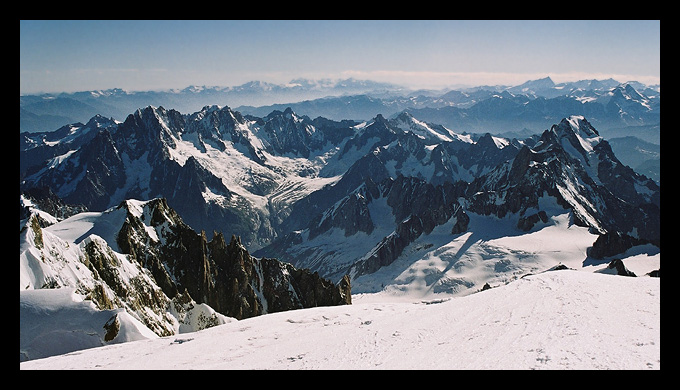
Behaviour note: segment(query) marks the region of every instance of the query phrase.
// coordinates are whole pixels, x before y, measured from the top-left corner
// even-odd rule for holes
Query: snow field
[[[21,363],[22,369],[360,369],[660,369],[660,279],[648,277],[633,278],[571,270],[560,270],[531,275],[499,287],[473,294],[444,300],[401,302],[364,302],[361,295],[349,306],[321,307],[270,314],[230,323],[193,333],[107,346]]]

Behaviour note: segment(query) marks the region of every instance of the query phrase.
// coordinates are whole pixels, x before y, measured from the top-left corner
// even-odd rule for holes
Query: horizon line
[[[279,75],[264,74],[240,83],[220,83],[209,85],[205,83],[189,83],[182,87],[164,87],[135,89],[118,86],[103,88],[64,90],[37,90],[26,92],[20,92],[20,96],[60,94],[70,94],[82,92],[107,91],[119,89],[130,93],[143,92],[166,92],[186,89],[193,87],[216,88],[232,88],[242,86],[249,83],[258,82],[279,86],[287,86],[298,80],[307,80],[317,82],[327,80],[334,82],[346,80],[366,81],[389,84],[413,91],[422,90],[444,91],[485,87],[514,87],[529,82],[548,78],[557,85],[573,82],[593,80],[601,81],[611,79],[621,84],[637,82],[649,87],[660,86],[660,77],[618,74],[573,72],[569,73],[530,73],[469,72],[360,71],[344,71],[334,77],[327,75],[300,75],[296,77]],[[395,77],[402,80],[399,82],[394,81]],[[476,79],[471,83],[470,78]]]

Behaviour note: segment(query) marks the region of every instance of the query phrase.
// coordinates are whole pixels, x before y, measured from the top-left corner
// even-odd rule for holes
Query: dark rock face
[[[120,329],[120,322],[117,317],[117,315],[114,315],[104,324],[103,328],[106,329],[106,333],[103,339],[107,342],[113,340],[117,335]]]
[[[537,213],[524,217],[520,217],[518,221],[517,227],[524,231],[529,231],[534,225],[540,221],[545,223],[549,220],[546,213],[543,209]]]
[[[268,306],[268,312],[277,312],[301,308],[324,306],[331,306],[347,304],[351,304],[351,288],[349,279],[347,275],[336,285],[326,279],[320,277],[317,271],[313,273],[306,269],[297,269],[291,265],[274,259],[263,258],[260,263],[264,277],[262,291]]]
[[[204,232],[197,233],[182,221],[174,210],[169,207],[165,199],[158,198],[146,203],[150,221],[144,221],[128,212],[128,216],[117,238],[118,244],[123,252],[129,254],[151,271],[158,284],[166,295],[171,298],[177,296],[178,292],[185,291],[199,303],[205,303],[226,316],[242,319],[273,312],[317,306],[351,304],[351,287],[347,278],[337,285],[307,270],[300,270],[274,259],[258,259],[251,256],[239,238],[233,235],[228,244],[221,233],[215,232],[212,239],[208,240]],[[154,241],[146,234],[144,225],[151,226],[161,233],[163,243]],[[119,207],[126,207],[125,203]]]
[[[648,241],[632,237],[628,235],[617,232],[609,232],[598,236],[588,253],[589,256],[596,259],[601,259],[622,253],[634,246],[646,244]]]
[[[383,194],[387,199],[387,204],[392,208],[395,219],[398,223],[394,232],[385,237],[381,241],[370,254],[353,265],[349,273],[354,277],[375,272],[381,267],[391,264],[400,256],[406,247],[423,234],[430,234],[434,228],[447,222],[454,216],[456,220],[452,229],[452,234],[457,234],[467,230],[469,218],[455,196],[458,187],[449,182],[435,186],[420,179],[409,177],[400,176],[395,180],[388,179],[381,183]]]
[[[591,228],[593,232],[603,235],[594,245],[591,256],[599,258],[620,253],[634,245],[645,243],[660,245],[660,218],[659,187],[651,180],[635,173],[616,159],[607,143],[585,119],[571,116],[544,132],[538,142],[531,148],[524,146],[511,162],[500,165],[488,174],[473,181],[466,191],[469,211],[485,215],[496,215],[501,218],[510,213],[518,213],[518,228],[525,231],[531,229],[539,220],[545,222],[547,215],[539,208],[538,199],[545,195],[555,198],[559,205],[572,211],[574,223]]]
[[[345,236],[348,237],[353,235],[360,231],[369,234],[373,231],[374,226],[368,206],[371,200],[379,196],[379,190],[375,184],[369,179],[365,186],[360,187],[357,191],[345,197],[336,203],[336,207],[318,215],[310,224],[309,237],[311,239],[333,227],[339,227],[345,231]]]
[[[451,234],[459,234],[467,231],[470,219],[468,215],[464,211],[463,207],[458,204],[454,208],[455,211],[453,216],[456,220],[452,228]]]
[[[283,112],[275,111],[265,118],[265,124],[262,130],[268,134],[270,147],[277,153],[283,153],[290,152],[309,159],[311,151],[320,149],[325,141],[323,133],[317,132],[315,127],[295,115],[289,107]]]
[[[72,205],[66,203],[60,198],[48,187],[41,188],[32,188],[24,192],[23,191],[23,196],[29,200],[39,209],[46,212],[60,220],[67,218],[78,213],[87,211],[87,208],[83,205]],[[29,214],[29,208],[20,204],[20,219],[28,218]],[[47,222],[41,221],[41,226],[43,227],[47,226]]]
[[[618,259],[614,259],[608,264],[607,268],[610,269],[614,269],[617,271],[617,275],[624,276],[636,277],[635,273],[634,273],[626,268],[622,260]]]

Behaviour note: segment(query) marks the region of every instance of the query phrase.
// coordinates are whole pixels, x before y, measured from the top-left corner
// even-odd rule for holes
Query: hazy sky
[[[660,84],[660,21],[560,21],[388,20],[327,20],[145,21],[141,20],[127,21],[60,21],[20,21],[20,94],[47,92],[67,92],[116,88],[132,91],[184,88],[190,85],[233,86],[254,80],[285,84],[294,78],[367,79],[392,82],[414,88],[441,88],[458,84],[476,85],[519,84],[528,80],[549,76],[556,82],[612,78],[622,82],[634,80],[649,84]]]

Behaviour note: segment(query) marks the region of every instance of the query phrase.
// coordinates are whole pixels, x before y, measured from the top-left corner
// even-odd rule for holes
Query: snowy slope
[[[20,363],[21,369],[371,369],[660,369],[660,279],[649,277],[627,277],[572,270],[559,270],[532,275],[499,287],[462,297],[431,301],[378,301],[356,296],[353,305],[305,309],[266,315],[229,323],[190,334],[124,343]]]
[[[121,253],[115,239],[126,218],[126,208],[135,216],[150,222],[151,218],[146,202],[128,200],[125,207],[112,208],[104,212],[90,212],[80,213],[41,229],[34,215],[50,215],[33,210],[31,216],[20,222],[20,360],[35,359],[108,344],[181,333],[193,332],[210,325],[209,320],[222,323],[232,320],[204,304],[199,304],[180,294],[171,299],[164,294],[151,273],[133,258]],[[163,240],[165,224],[159,224],[157,228],[141,223],[151,240]],[[108,339],[106,326],[114,324],[115,329],[110,332]]]
[[[621,256],[627,268],[639,277],[633,278],[613,275],[613,271],[606,268],[608,261],[595,262],[584,254],[594,237],[587,229],[570,223],[568,213],[558,215],[519,235],[510,220],[470,213],[470,231],[452,236],[450,222],[440,226],[407,246],[401,259],[373,274],[362,276],[353,281],[353,305],[296,310],[238,321],[225,318],[225,324],[203,331],[180,328],[174,336],[159,338],[121,309],[97,311],[71,288],[20,291],[21,357],[33,359],[19,364],[22,369],[102,368],[123,369],[161,369],[184,368],[207,369],[357,369],[496,368],[519,369],[659,369],[660,360],[660,280],[645,275],[660,268],[660,251],[651,245],[635,247]],[[87,231],[96,231],[107,237],[106,230],[87,212],[43,229],[44,242],[56,232],[73,243]],[[120,329],[112,343],[103,342],[107,330],[101,327],[117,313]],[[128,201],[133,214],[143,213],[142,202]],[[541,273],[560,263],[574,270]],[[494,288],[479,292],[483,282],[487,282]],[[210,308],[202,304],[194,314],[199,315]],[[100,220],[115,220],[112,210]]]
[[[74,288],[60,288],[58,289],[41,289],[20,291],[20,360],[33,359],[63,354],[89,348],[99,347],[108,343],[114,344],[159,337],[123,309],[97,310],[91,301],[84,301],[82,296],[76,293]],[[101,324],[108,324],[117,318],[119,322],[118,334],[114,339],[106,340],[107,331]]]

